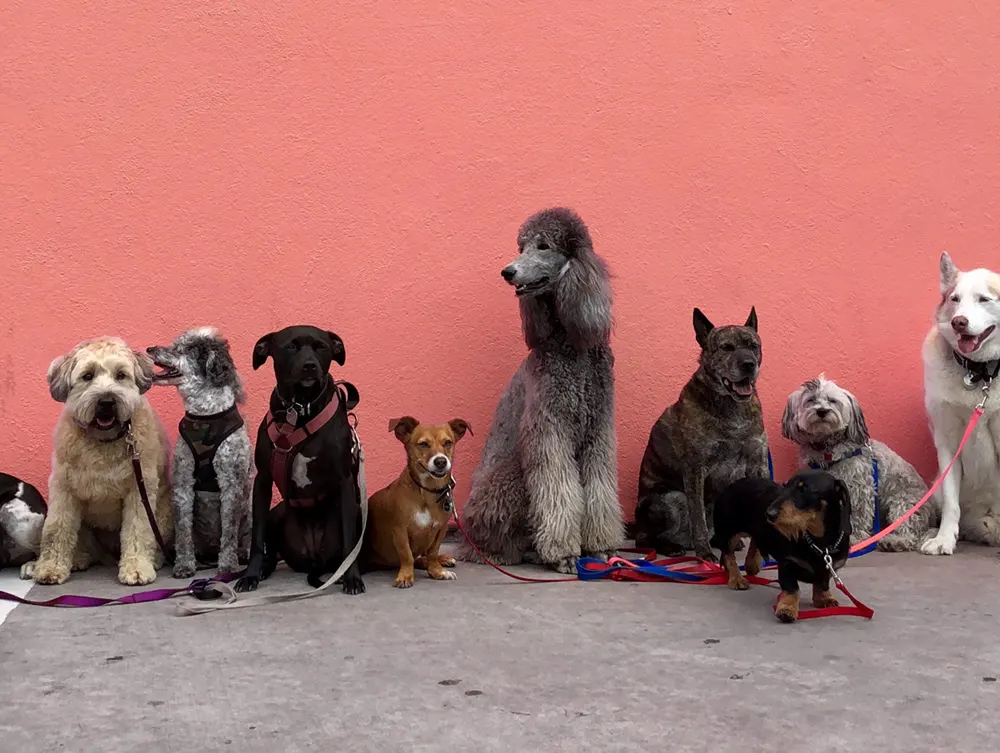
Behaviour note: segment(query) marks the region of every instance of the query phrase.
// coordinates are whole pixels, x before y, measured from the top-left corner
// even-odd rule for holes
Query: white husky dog
[[[984,269],[962,272],[955,267],[949,255],[944,252],[940,262],[940,284],[942,299],[936,310],[936,323],[925,340],[923,354],[925,373],[925,405],[929,415],[941,473],[945,469],[956,451],[974,410],[984,400],[984,389],[1000,372],[1000,274]],[[927,554],[953,554],[960,532],[963,539],[994,546],[1000,545],[1000,380],[985,405],[985,414],[939,492],[942,505],[942,518],[939,533],[923,543],[920,549]]]

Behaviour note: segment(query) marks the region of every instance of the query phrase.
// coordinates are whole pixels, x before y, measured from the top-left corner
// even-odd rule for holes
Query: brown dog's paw
[[[122,559],[119,568],[119,572],[118,579],[121,584],[131,586],[142,585],[146,585],[153,582],[156,578],[156,570],[152,562],[146,560],[135,558]]]
[[[819,608],[834,607],[839,606],[839,601],[831,591],[827,590],[825,591],[813,588],[812,603],[814,607]]]
[[[53,563],[47,560],[40,560],[36,563],[33,574],[33,577],[36,583],[50,585],[61,584],[68,580],[70,573],[70,568],[64,565]]]
[[[411,572],[402,572],[398,573],[393,583],[393,587],[398,588],[409,588],[413,586],[415,581],[414,574],[411,570]]]
[[[775,615],[780,622],[787,623],[792,623],[796,621],[798,617],[799,607],[799,595],[782,592],[779,597],[775,611]]]
[[[733,590],[738,590],[743,591],[749,589],[749,584],[741,573],[734,576],[730,576],[728,582],[728,587]]]
[[[456,560],[453,556],[445,554],[441,554],[439,557],[439,561],[442,566],[448,568],[454,568],[456,565]]]
[[[747,553],[744,569],[747,576],[755,576],[760,573],[762,564],[762,558],[760,553],[752,542]]]
[[[457,580],[457,574],[451,571],[440,568],[433,568],[428,570],[429,577],[436,580]]]

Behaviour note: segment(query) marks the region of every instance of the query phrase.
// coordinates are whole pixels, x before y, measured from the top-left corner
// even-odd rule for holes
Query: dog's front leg
[[[705,476],[705,470],[699,466],[693,464],[685,472],[684,477],[685,495],[687,499],[692,545],[695,555],[709,562],[716,562],[717,560],[710,546],[706,517],[704,498]]]
[[[153,582],[156,578],[155,558],[158,545],[150,525],[138,488],[136,487],[129,491],[123,502],[122,523],[120,535],[121,552],[118,579],[124,585],[145,585]],[[143,468],[144,483],[147,489],[157,489],[159,482],[155,467]],[[151,505],[156,505],[156,496],[151,496],[149,500]]]
[[[357,488],[353,476],[349,474],[342,479],[340,496],[341,508],[342,556],[346,558],[355,547],[361,535],[360,511]],[[343,578],[343,592],[353,595],[364,593],[365,587],[357,558],[347,570]],[[413,558],[410,554],[410,571],[412,576],[412,566]]]
[[[617,449],[613,417],[610,412],[606,420],[596,422],[599,427],[583,452],[580,464],[580,469],[583,497],[583,516],[581,528],[582,549],[585,554],[602,558],[612,557],[624,542],[625,534],[618,494]]]
[[[264,568],[267,522],[272,496],[272,476],[269,465],[269,454],[263,462],[257,462],[257,474],[254,480],[252,511],[252,534],[249,561],[244,575],[237,582],[234,589],[238,592],[247,592],[256,590],[263,575]]]
[[[455,573],[444,569],[445,565],[440,552],[441,545],[447,532],[447,525],[442,525],[430,547],[425,558],[427,571],[430,578],[438,580],[456,580],[457,576]],[[454,561],[452,560],[451,568],[454,566]]]
[[[414,585],[415,578],[414,567],[414,560],[407,530],[403,528],[395,527],[392,532],[392,539],[400,564],[393,586],[397,588],[408,588]],[[427,562],[429,570],[430,560],[428,556]]]
[[[524,425],[521,436],[521,455],[525,481],[529,496],[530,514],[533,524],[536,549],[541,561],[566,574],[576,574],[576,562],[581,553],[581,526],[584,513],[583,490],[570,439],[554,418],[540,406],[525,408]]]
[[[196,560],[193,539],[193,523],[195,500],[194,459],[186,443],[180,439],[175,449],[172,467],[172,487],[171,491],[175,531],[175,562],[173,568],[173,578],[189,578],[194,576],[196,571]]]
[[[778,580],[781,590],[774,613],[778,620],[785,623],[792,623],[798,619],[800,590],[798,580],[788,567],[778,563]]]
[[[962,478],[962,466],[960,462],[956,462],[942,484],[939,491],[942,507],[941,523],[937,535],[924,542],[920,548],[923,553],[931,555],[950,555],[954,553],[958,536],[960,516],[960,502],[959,498]],[[943,472],[951,461],[957,448],[952,446],[946,435],[935,426],[933,431],[939,466],[939,471]]]
[[[218,572],[232,573],[239,571],[240,528],[246,506],[246,480],[242,472],[248,466],[249,456],[249,444],[243,448],[228,441],[217,453],[213,461],[220,490],[220,547],[218,559]]]
[[[81,524],[81,502],[72,495],[57,478],[50,484],[47,516],[42,529],[39,558],[32,574],[35,581],[41,584],[62,584],[69,578]]]

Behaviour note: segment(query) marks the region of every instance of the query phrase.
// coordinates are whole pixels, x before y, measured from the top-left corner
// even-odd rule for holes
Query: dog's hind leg
[[[580,470],[583,494],[583,516],[581,530],[581,546],[584,554],[601,558],[612,557],[624,542],[625,534],[618,494],[617,453],[613,417],[609,415],[600,425],[581,455]]]
[[[186,442],[182,439],[176,444],[172,467],[172,478],[171,501],[173,508],[175,535],[175,560],[173,568],[173,578],[186,579],[194,576],[197,568],[195,550],[193,539],[193,524],[195,500],[194,458]]]
[[[636,546],[642,548],[651,548],[661,554],[668,556],[676,556],[684,554],[690,547],[690,538],[687,528],[687,499],[683,492],[650,493],[640,499],[636,509]]]
[[[526,528],[525,514],[528,507],[527,494],[517,458],[495,459],[496,465],[491,468],[477,471],[472,480],[472,489],[467,501],[456,515],[460,517],[464,531],[486,557],[496,564],[505,566],[521,564],[530,541],[524,532]],[[456,558],[470,562],[483,562],[474,548],[463,536],[456,550]]]
[[[684,476],[685,494],[688,505],[688,517],[689,521],[692,547],[696,556],[709,562],[717,562],[716,558],[710,547],[709,536],[704,500],[705,484],[705,472],[703,468],[697,467],[686,468]]]

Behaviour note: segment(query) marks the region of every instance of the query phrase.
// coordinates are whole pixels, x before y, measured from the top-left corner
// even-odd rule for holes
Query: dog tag
[[[297,421],[298,415],[293,405],[285,410],[285,422],[289,424],[294,425]]]
[[[967,389],[975,389],[976,386],[974,380],[973,382],[974,376],[970,373],[966,373],[963,378],[963,381]]]

